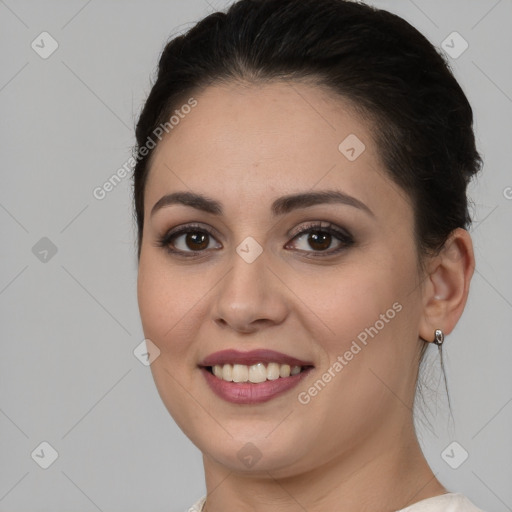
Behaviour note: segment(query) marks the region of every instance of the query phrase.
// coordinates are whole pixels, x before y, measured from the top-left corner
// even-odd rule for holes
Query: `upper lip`
[[[268,363],[275,362],[281,364],[287,364],[291,366],[313,366],[311,362],[304,361],[276,351],[264,349],[259,349],[243,352],[233,349],[228,349],[213,353],[207,356],[199,365],[204,367],[211,366],[229,364],[238,364],[250,366],[259,363]]]

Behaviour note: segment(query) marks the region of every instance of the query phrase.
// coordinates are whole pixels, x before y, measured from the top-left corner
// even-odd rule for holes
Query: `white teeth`
[[[280,365],[277,363],[269,363],[266,370],[266,378],[269,380],[275,380],[279,378],[280,374]]]
[[[275,380],[279,378],[284,378],[299,374],[303,369],[299,366],[295,366],[291,367],[287,364],[282,364],[271,362],[265,367],[265,363],[258,363],[250,366],[237,364],[231,365],[232,364],[216,365],[212,367],[213,374],[220,379],[230,382],[243,382],[260,383],[269,380]]]
[[[247,366],[243,365],[235,364],[234,366],[233,364],[232,380],[235,382],[247,382],[249,375],[249,370]]]
[[[217,365],[217,368],[221,369],[220,370],[221,378],[226,381],[233,381],[232,377],[233,373],[233,369],[232,365],[228,364],[226,364],[222,366]]]
[[[286,364],[282,365],[280,365],[280,377],[289,377],[290,375],[290,366]]]
[[[267,372],[265,367],[263,363],[258,363],[249,367],[249,373],[248,380],[253,383],[257,383],[264,382],[267,378]]]
[[[300,373],[301,369],[299,366],[294,366],[291,370],[290,374],[292,375],[296,375],[296,374]]]

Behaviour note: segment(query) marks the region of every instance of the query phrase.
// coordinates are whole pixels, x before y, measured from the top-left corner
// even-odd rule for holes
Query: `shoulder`
[[[477,507],[465,496],[459,493],[448,493],[420,501],[397,512],[484,512]]]
[[[397,512],[480,512],[484,512],[478,508],[465,496],[459,493],[448,493],[423,500],[412,505]],[[203,497],[192,505],[186,512],[201,512],[205,501],[207,497]]]
[[[204,502],[206,501],[206,496],[204,496],[195,503],[190,507],[188,508],[186,512],[201,512],[203,509]]]

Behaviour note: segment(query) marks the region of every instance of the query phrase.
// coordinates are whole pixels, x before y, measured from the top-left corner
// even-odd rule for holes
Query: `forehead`
[[[321,188],[336,188],[368,203],[378,202],[384,191],[401,193],[384,173],[369,127],[348,102],[314,85],[278,82],[264,85],[235,84],[209,87],[194,97],[198,104],[187,114],[180,116],[180,121],[158,145],[154,153],[146,188],[146,212],[164,193],[188,189],[227,201],[259,205],[263,196],[270,202],[277,196]]]

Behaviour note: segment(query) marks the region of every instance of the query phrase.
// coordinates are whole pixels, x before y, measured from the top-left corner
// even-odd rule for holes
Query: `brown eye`
[[[205,233],[199,232],[190,232],[185,235],[185,243],[187,247],[191,250],[195,251],[199,250],[203,250],[207,248],[209,244],[209,235]]]
[[[167,249],[169,252],[189,256],[195,253],[205,252],[208,249],[217,249],[222,247],[208,230],[193,226],[184,226],[179,229],[172,231],[159,240],[158,245]]]
[[[316,250],[321,251],[328,249],[330,247],[332,240],[332,235],[329,233],[317,231],[314,232],[310,232],[307,241],[310,246],[311,247]]]
[[[324,225],[321,223],[315,223],[307,226],[296,234],[286,248],[292,248],[304,253],[310,253],[311,256],[326,256],[333,255],[353,245],[354,240],[348,231],[338,228],[331,224]]]

